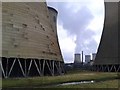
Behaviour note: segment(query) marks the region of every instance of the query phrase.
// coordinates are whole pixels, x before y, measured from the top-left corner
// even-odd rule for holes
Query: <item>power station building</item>
[[[3,2],[2,5],[2,50],[1,63],[2,76],[6,78],[11,77],[22,77],[35,76],[54,75],[59,75],[63,73],[64,72],[63,65],[63,60],[61,52],[58,41],[57,30],[56,21],[57,23],[57,16],[58,12],[53,8],[51,7],[47,7],[47,6],[46,2]]]
[[[91,55],[85,55],[85,63],[89,63],[91,59]]]
[[[77,53],[75,54],[74,55],[74,64],[80,64],[81,62],[81,54]]]
[[[120,22],[119,24],[120,16],[120,2],[105,2],[105,19],[103,31],[101,39],[97,53],[94,64],[94,69],[98,71],[107,71],[109,72],[111,71],[115,72],[113,71],[117,72],[120,71],[120,63],[119,54],[120,44],[119,46],[120,42],[119,38],[120,34],[119,30],[120,28],[119,29]]]
[[[96,53],[92,53],[92,60],[94,61],[96,57]]]

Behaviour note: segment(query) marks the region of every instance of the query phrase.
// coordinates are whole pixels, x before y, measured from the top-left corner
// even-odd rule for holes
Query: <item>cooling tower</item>
[[[2,66],[1,64],[2,73],[3,77],[7,78],[8,77],[23,77],[34,76],[53,75],[58,75],[63,73],[63,60],[58,41],[56,24],[57,18],[57,12],[54,8],[50,7],[47,7],[47,6],[46,2],[20,2],[3,2],[2,5],[2,57],[1,55],[2,61]]]
[[[94,69],[98,71],[120,71],[120,62],[118,52],[120,47],[119,42],[119,37],[120,33],[118,31],[118,26],[119,26],[118,22],[119,18],[118,16],[120,16],[120,3],[116,2],[105,2],[105,17],[104,26],[101,39],[97,53],[96,58],[94,64]]]
[[[85,55],[85,62],[88,63],[89,63],[91,59],[91,55]]]
[[[81,54],[77,53],[75,54],[74,55],[74,64],[80,64],[81,62]]]
[[[96,53],[92,53],[92,60],[95,60],[96,56]]]

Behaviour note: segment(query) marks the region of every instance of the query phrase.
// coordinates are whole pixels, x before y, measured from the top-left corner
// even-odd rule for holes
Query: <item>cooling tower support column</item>
[[[2,57],[0,61],[2,73],[2,75],[4,78],[13,77],[22,77],[37,76],[52,75],[50,76],[58,75],[62,75],[60,74],[64,73],[63,64],[63,62],[51,60],[47,60],[41,59],[42,60],[36,59],[31,59],[15,58],[8,58]]]
[[[5,77],[5,72],[2,65],[2,58],[0,58],[0,64],[1,68],[0,66],[2,72],[2,76]],[[7,67],[7,66],[6,65],[6,67]]]
[[[94,66],[92,70],[95,71],[101,72],[99,71],[104,72],[119,72],[120,70],[120,65],[97,65],[95,66]]]

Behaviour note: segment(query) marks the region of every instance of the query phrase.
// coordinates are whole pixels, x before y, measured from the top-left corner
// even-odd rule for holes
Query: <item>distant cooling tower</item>
[[[91,59],[91,55],[85,55],[85,62],[88,63],[89,63]]]
[[[58,12],[53,8],[51,7],[47,7],[47,6],[46,2],[35,2],[37,3],[31,2],[6,2],[2,3],[2,57],[1,55],[2,60],[1,65],[2,73],[3,77],[7,78],[8,77],[21,77],[34,76],[53,75],[58,75],[63,73],[63,60],[60,49],[58,41],[56,24],[57,20],[57,16]]]
[[[116,71],[114,72],[120,71],[120,61],[118,53],[120,47],[119,42],[120,44],[119,40],[119,36],[120,36],[119,30],[118,28],[120,24],[117,23],[119,23],[118,20],[120,20],[120,2],[105,2],[105,21],[102,35],[101,39],[97,53],[94,65],[94,69],[98,71]]]
[[[80,64],[81,62],[81,54],[76,53],[75,55],[74,53],[74,63],[76,64]]]
[[[92,53],[92,60],[95,60],[96,56],[96,53]]]

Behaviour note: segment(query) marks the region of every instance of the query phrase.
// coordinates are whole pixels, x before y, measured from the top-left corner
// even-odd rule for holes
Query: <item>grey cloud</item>
[[[66,8],[66,3],[58,3],[59,19],[62,23],[63,21],[63,26],[71,35],[74,34],[77,36],[76,41],[76,47],[75,52],[77,53],[82,51],[82,50],[86,52],[87,53],[95,52],[96,47],[97,49],[97,44],[95,40],[92,37],[93,34],[94,36],[94,32],[93,32],[89,30],[87,30],[87,27],[91,21],[94,17],[88,8],[84,6],[82,7],[81,8],[77,13],[72,13],[70,9],[68,8]],[[91,42],[88,44],[83,43],[87,40]]]
[[[97,48],[97,44],[95,40],[94,40],[92,36],[95,34],[95,33],[89,30],[83,30],[82,34],[81,32],[80,35],[77,36],[76,43],[77,47],[76,45],[76,50],[74,51],[78,52],[83,51],[86,53],[84,54],[89,54],[93,52],[95,52],[96,48]],[[86,44],[85,42],[87,41],[90,42]],[[87,48],[88,48],[88,49],[87,50]]]
[[[72,57],[74,56],[69,56],[72,54],[68,53],[64,53],[63,57],[64,55],[64,61],[68,63],[68,62],[72,62],[73,61]]]
[[[93,16],[88,8],[84,6],[85,7],[83,7],[76,13],[72,13],[70,9],[66,8],[65,4],[66,5],[67,4],[61,3],[59,3],[58,6],[59,16],[59,20],[63,22],[63,27],[69,31],[69,32],[77,34],[78,32],[83,31],[82,29],[86,28],[86,27],[93,18]]]

